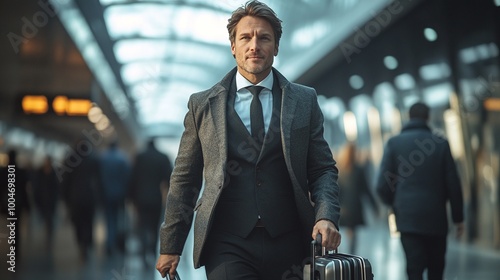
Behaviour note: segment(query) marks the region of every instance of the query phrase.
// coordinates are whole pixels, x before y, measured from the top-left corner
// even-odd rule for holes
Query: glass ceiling
[[[182,131],[182,124],[190,94],[210,87],[236,65],[231,54],[226,25],[232,11],[246,2],[246,0],[152,0],[144,1],[122,0],[53,0],[52,3],[58,12],[59,17],[80,50],[84,58],[119,116],[125,121],[136,121],[147,135],[161,135],[178,136]],[[269,0],[265,1],[283,21],[284,32],[280,44],[280,52],[273,65],[291,80],[296,78],[353,32],[353,27],[360,25],[376,12],[386,6],[391,0],[295,0],[289,1]]]

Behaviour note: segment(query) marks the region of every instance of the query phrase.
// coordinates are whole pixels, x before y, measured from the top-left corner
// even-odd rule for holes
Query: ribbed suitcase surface
[[[321,236],[311,243],[312,264],[311,265],[314,269],[310,271],[310,279],[315,280],[372,280],[373,278],[372,268],[370,262],[366,259],[362,257],[354,255],[334,253],[332,254],[321,254]]]

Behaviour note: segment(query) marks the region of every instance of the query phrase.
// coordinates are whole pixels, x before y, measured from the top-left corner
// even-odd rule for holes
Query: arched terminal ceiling
[[[190,94],[210,87],[235,65],[230,49],[226,25],[232,11],[246,2],[239,0],[179,0],[175,1],[161,0],[138,1],[124,0],[51,0],[61,21],[79,48],[85,60],[118,114],[126,122],[128,117],[137,119],[147,135],[180,135],[187,102]],[[274,66],[293,81],[303,77],[336,48],[339,44],[382,10],[391,5],[399,5],[399,12],[406,8],[402,2],[385,0],[269,0],[264,2],[274,9],[283,22],[283,34]]]

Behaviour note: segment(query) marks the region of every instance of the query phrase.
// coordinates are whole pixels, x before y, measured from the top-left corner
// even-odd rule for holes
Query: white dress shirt
[[[235,100],[234,108],[236,112],[249,132],[251,133],[250,105],[253,97],[252,93],[244,87],[253,86],[254,85],[245,78],[238,72],[236,74],[236,86],[237,90]],[[262,105],[264,122],[265,132],[267,133],[270,123],[272,114],[273,104],[273,100],[272,91],[274,79],[272,70],[267,77],[259,83],[255,85],[264,87],[260,93],[259,96]]]

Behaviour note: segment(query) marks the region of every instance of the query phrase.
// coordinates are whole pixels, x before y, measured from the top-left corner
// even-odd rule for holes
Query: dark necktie
[[[265,133],[264,128],[264,122],[262,106],[259,98],[259,94],[264,87],[260,86],[251,86],[246,88],[252,93],[253,97],[251,103],[250,109],[251,125],[251,132],[252,136],[256,142],[260,145],[262,145],[262,140]]]

